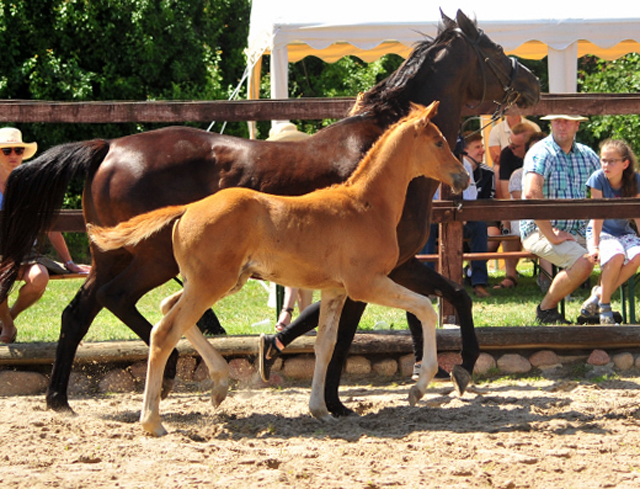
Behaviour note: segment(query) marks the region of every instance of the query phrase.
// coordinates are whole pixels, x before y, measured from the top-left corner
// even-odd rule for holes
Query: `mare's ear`
[[[442,19],[443,29],[439,29],[440,31],[448,29],[455,29],[457,26],[457,22],[445,15],[441,7],[440,9],[441,17]]]
[[[457,17],[457,22],[462,31],[473,40],[476,40],[479,35],[478,29],[475,21],[473,21],[466,16],[461,10],[458,9],[456,19]]]

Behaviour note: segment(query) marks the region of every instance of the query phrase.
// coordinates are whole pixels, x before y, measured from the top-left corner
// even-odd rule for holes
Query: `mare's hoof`
[[[415,385],[411,387],[409,394],[409,403],[412,407],[416,405],[419,400],[423,397],[424,393],[422,392]]]
[[[48,396],[46,399],[47,408],[52,410],[60,414],[64,414],[71,415],[75,416],[76,414],[70,406],[66,397]]]
[[[161,392],[161,399],[166,399],[172,391],[173,389],[174,383],[174,379],[170,379],[164,378],[163,380]]]
[[[329,405],[327,407],[331,414],[336,417],[359,416],[357,412],[350,409],[341,403],[334,405],[335,406]]]
[[[471,375],[462,367],[456,364],[451,371],[451,378],[453,382],[455,389],[459,396],[462,396],[471,381]]]

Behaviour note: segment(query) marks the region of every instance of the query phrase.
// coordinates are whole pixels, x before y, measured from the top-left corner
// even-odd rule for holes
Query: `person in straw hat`
[[[38,301],[44,293],[49,280],[49,272],[45,266],[37,262],[37,257],[23,264],[19,277],[25,284],[19,289],[17,298],[10,308],[7,300],[0,304],[0,319],[2,327],[0,334],[0,343],[13,343],[17,336],[17,329],[14,322],[18,315]],[[21,130],[10,127],[0,128],[0,208],[3,208],[3,197],[6,190],[7,183],[10,173],[25,160],[34,156],[37,150],[37,143],[33,142],[29,143],[23,142]],[[72,259],[62,233],[58,232],[49,232],[48,237],[56,251],[64,263],[64,267],[70,272],[77,273],[88,273],[90,267],[83,265],[76,265]]]
[[[550,121],[551,134],[537,143],[526,153],[523,166],[523,187],[522,198],[527,199],[583,199],[587,197],[585,184],[592,173],[600,167],[598,155],[589,147],[576,142],[575,138],[581,122],[588,120],[580,115],[548,115],[541,119]],[[546,259],[562,269],[553,279],[547,292],[536,311],[537,321],[542,324],[571,324],[557,309],[558,303],[566,296],[575,290],[588,279],[592,272],[595,260],[589,257],[586,247],[586,221],[573,219],[555,220],[529,220],[520,220],[520,229],[523,247],[528,251]]]

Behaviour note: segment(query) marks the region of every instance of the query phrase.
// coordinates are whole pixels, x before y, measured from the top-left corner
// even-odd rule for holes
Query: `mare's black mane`
[[[445,17],[438,27],[438,33],[435,39],[427,36],[416,44],[410,55],[395,72],[364,93],[360,94],[350,113],[352,116],[365,114],[380,119],[386,119],[390,121],[398,120],[408,114],[410,107],[410,94],[415,93],[412,87],[421,68],[431,69],[433,60],[426,59],[429,56],[433,57],[440,47],[446,45],[456,37],[457,23],[453,20]]]

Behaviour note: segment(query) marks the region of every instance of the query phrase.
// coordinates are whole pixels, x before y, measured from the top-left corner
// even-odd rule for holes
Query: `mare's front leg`
[[[331,421],[335,419],[329,414],[324,397],[327,368],[335,347],[339,320],[346,296],[342,289],[322,290],[318,333],[314,348],[315,352],[315,365],[312,386],[312,392],[309,405],[312,416],[324,421]]]
[[[421,295],[438,295],[451,303],[455,308],[460,321],[460,329],[462,344],[462,366],[455,366],[451,373],[455,388],[459,394],[463,394],[470,381],[474,366],[480,352],[479,346],[475,332],[472,311],[472,301],[463,286],[442,276],[413,257],[412,259],[392,271],[389,277],[396,282]],[[417,320],[409,315],[408,315],[408,321]],[[412,331],[417,328],[411,327]]]

